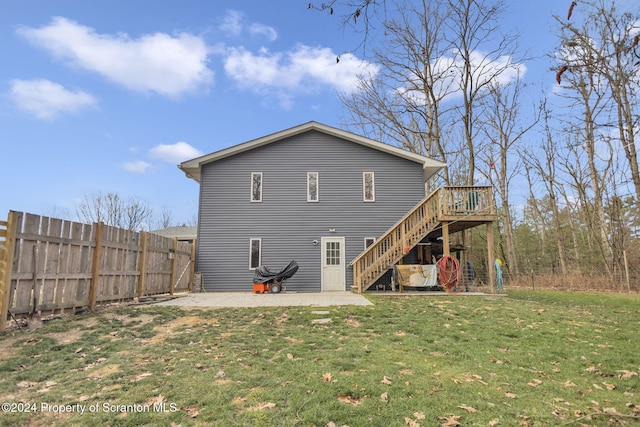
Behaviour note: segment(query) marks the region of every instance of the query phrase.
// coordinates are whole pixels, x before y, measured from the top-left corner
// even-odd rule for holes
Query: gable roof
[[[237,154],[270,144],[286,138],[310,131],[317,131],[393,155],[422,164],[425,174],[425,181],[441,169],[447,167],[445,163],[387,144],[383,143],[349,132],[313,121],[303,124],[253,140],[183,162],[178,165],[187,177],[200,182],[201,166]]]
[[[183,225],[181,226],[175,226],[162,229],[154,230],[150,231],[151,233],[160,235],[165,237],[174,238],[174,237],[180,240],[195,240],[197,236],[197,226],[189,226]]]

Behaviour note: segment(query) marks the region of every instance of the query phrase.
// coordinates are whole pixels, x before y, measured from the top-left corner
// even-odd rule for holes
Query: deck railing
[[[422,200],[379,238],[352,261],[354,281],[352,290],[357,293],[363,293],[392,266],[399,262],[406,254],[440,224],[442,220],[448,216],[457,215],[490,215],[494,214],[491,187],[464,187],[444,187],[436,190]]]

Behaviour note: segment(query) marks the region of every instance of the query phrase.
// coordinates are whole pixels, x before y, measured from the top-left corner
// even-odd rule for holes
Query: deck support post
[[[494,265],[495,254],[494,253],[494,241],[493,226],[493,222],[486,222],[487,246],[487,261],[488,279],[490,288],[492,293],[495,293],[496,277],[496,273]]]
[[[450,244],[449,227],[448,222],[444,221],[442,223],[442,228],[443,250],[443,256],[450,256]]]

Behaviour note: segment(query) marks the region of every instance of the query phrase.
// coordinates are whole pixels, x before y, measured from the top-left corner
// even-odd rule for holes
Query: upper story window
[[[307,202],[318,202],[319,198],[319,172],[307,172]]]
[[[375,187],[374,172],[363,172],[363,201],[368,202],[375,202]]]
[[[262,176],[262,172],[252,172],[251,177],[251,202],[262,202],[262,183],[263,185]]]

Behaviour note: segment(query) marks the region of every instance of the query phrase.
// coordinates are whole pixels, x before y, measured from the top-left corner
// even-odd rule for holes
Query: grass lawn
[[[640,425],[640,296],[532,291],[509,291],[508,297],[425,296],[368,296],[375,305],[320,308],[304,307],[272,307],[256,309],[187,310],[154,306],[129,306],[49,322],[35,331],[14,331],[0,335],[0,402],[6,402],[0,415],[0,426],[101,425],[328,426],[581,426]]]

